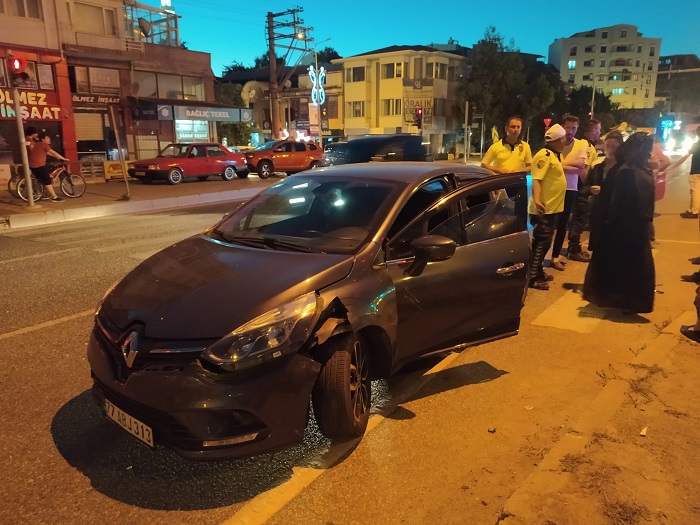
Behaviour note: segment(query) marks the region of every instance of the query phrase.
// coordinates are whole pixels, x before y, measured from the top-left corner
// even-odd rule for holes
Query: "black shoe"
[[[538,279],[531,279],[529,283],[529,288],[532,288],[545,291],[549,290],[549,286],[545,281]]]
[[[550,267],[556,270],[560,271],[564,271],[565,269],[565,261],[561,261],[557,260],[559,261],[551,261],[550,263]]]
[[[63,202],[64,200],[63,198],[56,196],[58,197],[54,197],[50,200],[53,202]]]
[[[681,334],[698,343],[700,343],[700,331],[694,330],[694,325],[683,325],[680,329]]]
[[[575,261],[588,263],[591,259],[591,255],[590,252],[583,250],[573,252],[569,249],[567,257],[570,259]]]
[[[687,275],[683,275],[681,276],[681,280],[688,282],[699,283],[700,285],[700,272],[694,272],[693,274]]]
[[[683,218],[692,219],[697,219],[699,218],[699,214],[697,213],[693,213],[690,211],[686,211],[682,213],[679,215]]]
[[[544,272],[541,273],[543,274],[538,275],[537,280],[546,282],[550,282],[554,280],[553,276]]]
[[[700,265],[700,257],[695,257],[690,259],[690,262],[695,265]]]

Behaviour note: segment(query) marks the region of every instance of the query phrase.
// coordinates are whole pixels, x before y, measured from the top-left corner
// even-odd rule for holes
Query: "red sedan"
[[[246,178],[249,173],[244,153],[233,153],[219,143],[177,143],[170,144],[155,158],[140,160],[136,161],[128,171],[130,176],[138,179],[145,184],[149,184],[156,179],[164,179],[170,184],[178,184],[186,177],[196,177],[201,181],[205,180],[211,175],[219,175],[224,181],[232,180],[236,175],[240,178]]]

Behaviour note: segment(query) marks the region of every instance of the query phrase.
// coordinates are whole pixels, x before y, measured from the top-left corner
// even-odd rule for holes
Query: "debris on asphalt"
[[[640,436],[642,436],[646,437],[647,433],[648,427],[644,427],[640,432]]]

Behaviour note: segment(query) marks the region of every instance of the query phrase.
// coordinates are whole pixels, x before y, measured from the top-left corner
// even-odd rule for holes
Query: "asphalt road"
[[[0,383],[5,393],[0,399],[0,437],[5,458],[0,462],[0,524],[50,524],[137,523],[141,524],[298,523],[495,523],[509,497],[521,488],[541,460],[604,389],[600,372],[622,366],[654,343],[660,333],[691,314],[693,287],[677,279],[692,268],[681,262],[700,253],[696,221],[680,220],[687,188],[681,175],[670,180],[667,198],[658,206],[656,259],[659,295],[653,315],[628,318],[590,308],[571,290],[582,281],[585,265],[571,262],[550,292],[530,291],[524,311],[520,335],[419,364],[388,381],[375,382],[370,430],[361,442],[334,446],[311,425],[302,444],[281,453],[225,463],[193,463],[162,449],[151,452],[106,420],[89,396],[90,380],[85,348],[96,303],[111,284],[152,253],[213,224],[236,203],[133,216],[121,216],[1,233],[0,268],[3,282],[0,304]]]

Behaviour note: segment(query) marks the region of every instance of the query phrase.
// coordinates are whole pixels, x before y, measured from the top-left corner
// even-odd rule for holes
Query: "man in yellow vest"
[[[518,117],[509,117],[506,123],[505,129],[506,135],[503,139],[495,142],[489,147],[481,163],[481,167],[491,170],[496,174],[511,173],[520,172],[529,170],[532,160],[531,150],[528,144],[519,138],[522,130],[522,120]]]

